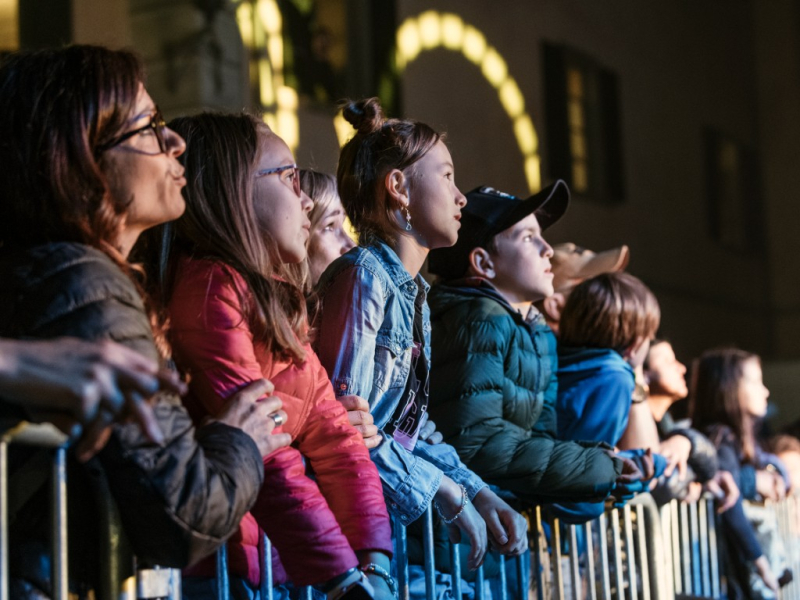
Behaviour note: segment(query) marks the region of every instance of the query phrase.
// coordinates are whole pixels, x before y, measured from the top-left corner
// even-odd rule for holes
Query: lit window
[[[0,0],[0,54],[2,54],[15,51],[19,49],[19,31],[18,8],[18,0]]]
[[[544,52],[545,97],[547,134],[547,172],[550,179],[565,179],[575,195],[602,202],[617,202],[624,198],[617,76],[614,73],[602,67],[589,57],[565,47],[545,43]]]

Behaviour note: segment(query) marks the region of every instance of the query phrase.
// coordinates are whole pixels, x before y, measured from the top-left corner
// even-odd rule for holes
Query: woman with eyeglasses
[[[186,149],[183,139],[165,126],[157,107],[144,88],[142,66],[132,53],[87,46],[13,54],[0,67],[0,222],[0,338],[52,341],[64,348],[70,337],[96,343],[98,356],[73,373],[61,373],[61,379],[73,378],[76,393],[37,397],[36,375],[22,370],[11,379],[27,378],[31,401],[26,402],[20,389],[0,402],[3,418],[43,420],[42,413],[63,424],[77,442],[69,455],[69,558],[71,590],[83,596],[100,577],[100,553],[111,547],[111,531],[99,527],[109,492],[115,500],[123,526],[141,565],[186,566],[211,552],[234,531],[254,500],[263,480],[262,457],[290,441],[283,435],[272,435],[272,413],[285,417],[276,398],[251,411],[255,399],[269,392],[269,382],[259,381],[196,431],[176,394],[183,387],[174,376],[148,383],[129,372],[105,368],[118,343],[143,356],[142,364],[165,363],[166,346],[160,354],[154,340],[163,340],[141,286],[141,270],[127,259],[141,232],[183,214],[184,169],[176,158]],[[11,526],[12,598],[50,594],[47,467],[32,468],[33,461],[52,460],[40,450],[11,446],[11,489],[28,500],[19,506]],[[131,574],[122,559],[102,557],[119,564],[123,578]]]
[[[251,115],[203,114],[174,120],[170,125],[188,141],[183,158],[188,184],[184,191],[187,211],[159,240],[171,243],[152,255],[170,257],[164,266],[163,301],[170,323],[169,337],[178,367],[191,378],[185,403],[196,421],[216,412],[222,399],[262,376],[272,381],[290,420],[281,428],[293,437],[293,447],[280,450],[264,460],[264,485],[255,504],[228,545],[232,586],[236,598],[259,598],[259,526],[268,536],[281,556],[274,569],[274,583],[311,584],[332,599],[354,586],[388,600],[395,584],[389,574],[392,547],[390,525],[377,473],[359,433],[351,425],[308,341],[309,333],[299,265],[306,257],[311,201],[301,190],[297,166],[287,145],[262,122]],[[183,591],[187,599],[213,598],[215,566],[209,559],[185,574]],[[306,476],[306,465],[315,477]]]

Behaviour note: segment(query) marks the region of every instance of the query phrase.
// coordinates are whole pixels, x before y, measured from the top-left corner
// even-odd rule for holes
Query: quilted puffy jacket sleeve
[[[363,476],[375,470],[356,430],[348,424],[345,409],[334,399],[330,385],[315,356],[309,355],[305,368],[314,368],[321,376],[303,398],[280,391],[290,383],[275,381],[276,395],[282,399],[291,419],[285,428],[294,432],[292,418],[306,420],[305,426],[297,433],[294,445],[308,457],[318,477],[319,486],[306,475],[301,453],[294,447],[278,450],[264,459],[264,483],[251,513],[278,549],[283,564],[292,581],[301,585],[325,581],[358,564],[349,537],[357,548],[390,550],[388,522],[377,477]],[[220,397],[226,398],[245,385],[264,376],[251,332],[242,313],[240,294],[247,291],[244,280],[228,267],[206,261],[183,261],[170,308],[173,322],[172,336],[177,361],[191,372],[191,392],[199,403],[192,411],[213,414],[221,408]],[[352,481],[365,478],[362,503],[362,492]],[[370,484],[377,489],[370,494]]]
[[[189,416],[177,397],[162,393],[158,398],[153,410],[166,441],[161,447],[148,441],[135,424],[116,425],[107,446],[87,465],[91,468],[103,467],[127,534],[141,562],[181,568],[210,553],[232,533],[253,502],[262,482],[261,457],[253,440],[241,430],[217,423],[195,429]],[[77,244],[51,244],[31,251],[26,260],[17,259],[13,262],[23,271],[17,291],[17,307],[13,315],[5,315],[13,321],[12,328],[3,327],[2,335],[42,339],[70,336],[88,340],[112,339],[153,359],[158,359],[149,323],[140,297],[129,278],[100,251]],[[14,285],[13,277],[4,279],[10,291]],[[1,265],[0,272],[9,273]]]
[[[547,413],[542,430],[522,427],[515,422],[526,421],[525,411],[536,405],[535,392],[516,385],[506,377],[506,362],[510,351],[512,319],[488,320],[463,322],[440,330],[446,336],[438,338],[436,322],[434,326],[433,360],[431,397],[436,404],[435,418],[445,436],[445,440],[456,448],[465,463],[486,481],[516,494],[527,501],[574,501],[602,499],[609,493],[621,469],[620,461],[610,458],[604,449],[578,443],[555,440],[550,430],[553,425],[552,417]],[[551,407],[553,391],[548,389]]]

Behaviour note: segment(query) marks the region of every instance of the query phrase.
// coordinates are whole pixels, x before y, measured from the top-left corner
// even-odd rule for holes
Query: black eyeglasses
[[[273,174],[279,174],[289,171],[290,173],[291,183],[293,190],[298,197],[301,197],[301,189],[300,178],[297,165],[295,164],[290,164],[279,167],[259,170],[254,175],[258,178]]]
[[[123,134],[102,145],[97,148],[97,153],[101,153],[122,143],[132,137],[147,131],[148,129],[152,129],[156,138],[161,153],[167,153],[167,147],[165,135],[166,123],[160,110],[157,106],[155,112],[148,123],[141,127]]]

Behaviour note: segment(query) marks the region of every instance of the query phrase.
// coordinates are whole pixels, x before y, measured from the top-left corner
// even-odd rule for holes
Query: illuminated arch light
[[[515,138],[523,157],[526,180],[531,191],[536,193],[541,187],[541,174],[538,150],[538,138],[531,117],[525,110],[525,101],[517,83],[508,73],[507,63],[495,48],[488,44],[483,33],[474,27],[465,23],[457,14],[427,11],[417,16],[406,19],[396,31],[396,62],[398,70],[402,72],[421,52],[440,47],[461,53],[468,60],[479,67],[484,77],[496,90],[502,107],[512,121]],[[339,141],[342,146],[352,134],[352,129],[339,114],[334,123]]]
[[[242,40],[252,55],[266,50],[266,55],[258,54],[257,63],[255,67],[259,84],[259,100],[264,113],[263,117],[266,124],[287,143],[290,149],[294,154],[299,143],[299,123],[297,115],[298,96],[295,90],[285,85],[284,78],[284,47],[282,31],[282,17],[276,0],[253,0],[241,2],[237,7],[236,16]]]

